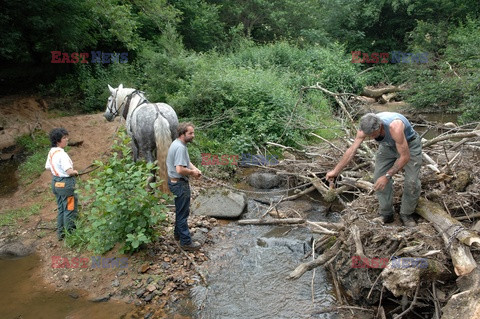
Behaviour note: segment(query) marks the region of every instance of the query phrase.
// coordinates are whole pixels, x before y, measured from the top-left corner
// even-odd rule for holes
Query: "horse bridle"
[[[115,97],[114,95],[112,105],[109,105],[108,108],[109,112],[114,115],[112,116],[115,117],[119,114],[119,110],[116,106],[117,102],[118,88],[117,88],[115,92]],[[113,107],[115,107],[115,112],[112,111]]]
[[[128,110],[132,99],[135,94],[144,93],[144,92],[137,90],[134,91],[126,96],[121,105],[117,109],[117,99],[118,91],[118,87],[115,92],[115,96],[113,97],[114,101],[113,100],[111,107],[109,104],[108,108],[109,112],[115,117],[120,114],[119,113],[120,109],[126,104],[126,108],[124,109],[123,116],[126,120],[126,115],[128,114]],[[136,107],[137,107],[145,103],[147,101],[144,96],[143,99],[138,105],[137,103]],[[113,109],[115,110],[113,113]]]

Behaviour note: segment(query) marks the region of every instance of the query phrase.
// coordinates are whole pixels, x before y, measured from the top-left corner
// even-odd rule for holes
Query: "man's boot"
[[[405,227],[415,227],[416,225],[416,223],[412,215],[400,215],[402,222]]]
[[[383,214],[379,217],[373,219],[373,222],[381,222],[382,224],[386,224],[394,222],[394,217],[393,213],[391,214]]]

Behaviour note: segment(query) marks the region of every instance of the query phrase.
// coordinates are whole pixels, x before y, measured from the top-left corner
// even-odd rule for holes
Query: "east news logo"
[[[83,52],[80,53],[76,52],[70,53],[58,51],[51,51],[52,57],[51,63],[99,63],[105,64],[112,63],[128,63],[128,52],[118,53],[111,53],[99,51]],[[90,56],[90,62],[88,60]]]

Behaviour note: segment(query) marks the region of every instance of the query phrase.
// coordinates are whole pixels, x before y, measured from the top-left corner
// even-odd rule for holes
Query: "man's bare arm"
[[[389,129],[393,140],[395,141],[397,150],[400,156],[395,162],[394,164],[387,172],[391,177],[398,172],[407,164],[410,159],[410,153],[408,143],[405,136],[404,132],[405,124],[400,120],[394,120],[390,125]]]
[[[201,174],[198,173],[198,170],[191,169],[184,166],[178,165],[174,168],[176,168],[176,172],[181,175],[186,176],[192,176],[197,177]]]
[[[347,149],[342,157],[338,163],[333,170],[327,173],[326,178],[331,181],[334,177],[338,176],[341,172],[348,164],[353,158],[355,155],[357,150],[366,137],[366,135],[363,131],[359,130],[358,129],[356,137],[352,145]]]

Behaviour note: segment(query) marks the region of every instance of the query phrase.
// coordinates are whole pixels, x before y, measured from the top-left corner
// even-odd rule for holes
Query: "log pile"
[[[316,260],[302,263],[287,276],[293,280],[320,266],[336,268],[333,283],[342,287],[336,287],[339,306],[328,310],[351,315],[354,308],[362,309],[352,317],[365,318],[408,318],[412,317],[444,319],[452,318],[465,319],[480,318],[480,270],[478,266],[480,259],[480,139],[480,126],[476,123],[469,126],[449,128],[442,134],[433,139],[422,140],[424,162],[421,170],[422,192],[417,208],[417,226],[412,228],[403,227],[397,215],[395,223],[386,225],[376,221],[378,205],[372,186],[373,158],[376,148],[374,143],[364,142],[350,167],[345,169],[334,185],[327,185],[324,176],[333,166],[353,140],[354,134],[353,125],[345,130],[346,136],[337,143],[325,142],[319,146],[299,151],[293,160],[285,160],[273,168],[265,168],[288,177],[290,187],[305,183],[305,188],[297,193],[282,198],[282,200],[293,200],[318,193],[328,205],[333,202],[331,209],[341,212],[341,220],[337,223],[316,224],[307,220],[303,222],[315,233],[321,233],[314,243]],[[393,176],[395,209],[398,213],[403,185],[403,174]],[[355,97],[342,94],[334,97],[342,102],[340,112],[350,112],[347,101]],[[308,89],[319,89],[328,94],[335,94],[317,85]],[[353,194],[354,200],[348,202],[344,195],[348,193]],[[348,124],[354,116],[343,116]],[[399,267],[399,260],[408,261]],[[296,153],[291,147],[289,152]]]

